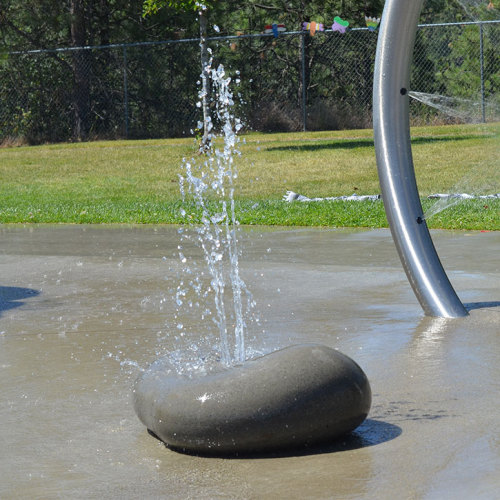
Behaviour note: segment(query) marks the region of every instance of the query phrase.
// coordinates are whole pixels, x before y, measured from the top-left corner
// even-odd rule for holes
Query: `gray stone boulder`
[[[156,362],[136,380],[133,395],[135,411],[146,427],[169,446],[182,451],[205,454],[260,453],[327,443],[353,430],[363,422],[369,411],[371,403],[371,390],[366,375],[352,359],[329,347],[313,344],[288,347],[233,367],[221,369],[206,375],[185,376],[167,370],[161,359]]]

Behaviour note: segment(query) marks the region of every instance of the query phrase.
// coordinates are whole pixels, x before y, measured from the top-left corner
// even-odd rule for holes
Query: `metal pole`
[[[306,74],[305,63],[306,65],[305,58],[305,37],[303,33],[301,36],[301,66],[302,88],[302,113],[303,131],[305,132],[307,128],[307,120],[306,99]]]
[[[123,48],[123,79],[124,101],[124,114],[125,132],[125,136],[128,140],[129,134],[129,116],[128,93],[128,87],[127,64],[127,48],[125,45]]]
[[[408,92],[411,62],[418,20],[424,0],[386,0],[380,28],[375,65],[373,101],[374,136],[380,185],[387,217],[393,238],[408,279],[426,315],[442,317],[460,317],[468,314],[451,285],[438,257],[424,218],[417,187],[412,157],[410,137]]]
[[[480,66],[481,88],[481,99],[482,119],[483,124],[486,122],[485,103],[485,93],[484,70],[484,47],[483,43],[484,41],[483,24],[481,23],[479,24],[480,36]]]

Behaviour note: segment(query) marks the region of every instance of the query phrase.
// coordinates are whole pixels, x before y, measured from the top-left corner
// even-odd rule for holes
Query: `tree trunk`
[[[83,49],[74,51],[73,56],[73,78],[74,82],[73,91],[74,125],[73,135],[76,140],[86,140],[89,128],[90,90],[90,64],[88,51]],[[71,39],[73,47],[81,47],[85,45],[86,40],[84,0],[71,0],[70,8],[71,22]]]
[[[309,35],[301,35],[301,43],[299,51],[300,75],[299,82],[300,80],[298,100],[299,108],[302,112],[302,127],[303,131],[307,130],[307,100],[310,83],[311,66],[311,58],[310,54],[311,48],[311,41]]]
[[[100,0],[99,11],[99,43],[102,45],[110,45],[110,24],[111,26],[110,17],[110,5],[108,0]]]

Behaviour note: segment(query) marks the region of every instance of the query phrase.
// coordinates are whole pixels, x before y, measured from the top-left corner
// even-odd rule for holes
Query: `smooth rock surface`
[[[211,454],[261,452],[325,443],[353,430],[365,420],[371,406],[371,392],[368,380],[361,368],[350,358],[331,348],[317,344],[304,344],[285,348],[236,366],[214,373],[190,377],[182,376],[165,369],[161,358],[137,379],[134,391],[134,407],[139,417],[149,430],[170,446],[185,451]]]

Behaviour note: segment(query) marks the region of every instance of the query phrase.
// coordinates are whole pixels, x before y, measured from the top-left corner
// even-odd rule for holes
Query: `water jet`
[[[353,430],[365,420],[370,409],[371,393],[369,382],[361,368],[350,358],[328,347],[320,345],[295,345],[252,360],[245,360],[243,352],[235,364],[225,363],[208,374],[183,376],[165,367],[161,359],[152,364],[136,381],[134,392],[134,407],[140,419],[150,431],[174,449],[196,453],[211,454],[266,452],[327,442]],[[398,0],[388,0],[383,14],[377,52],[374,82],[374,130],[380,182],[390,228],[408,278],[426,314],[432,316],[450,317],[465,316],[467,312],[454,291],[441,265],[426,225],[417,189],[410,148],[408,106],[409,70],[417,23],[423,0],[409,3]],[[202,185],[201,195],[206,189],[202,177],[194,179],[194,186]],[[226,322],[222,319],[221,337],[226,337]],[[225,134],[234,144],[234,134]],[[218,179],[224,179],[225,173],[219,171]],[[221,220],[229,220],[226,211]],[[214,218],[203,216],[207,222]],[[215,263],[208,258],[209,267]],[[225,92],[226,101],[232,98]]]
[[[220,359],[214,367],[201,362],[202,370],[179,370],[171,363],[168,355],[155,361],[136,381],[133,395],[135,411],[148,430],[172,448],[189,453],[217,454],[265,453],[277,450],[305,447],[328,442],[357,428],[367,417],[371,402],[371,389],[366,375],[352,359],[329,347],[321,345],[295,345],[249,360],[249,351],[245,348],[246,322],[243,297],[249,294],[239,272],[237,233],[233,196],[233,180],[237,177],[233,163],[239,123],[230,113],[233,95],[229,88],[230,79],[221,65],[214,69],[211,62],[204,70],[210,78],[216,104],[214,117],[203,121],[208,128],[200,160],[184,160],[181,181],[181,194],[192,197],[201,214],[201,223],[194,227],[195,237],[191,239],[202,251],[210,282],[204,289],[199,277],[194,279],[183,246],[179,245],[179,257],[189,278],[181,281],[174,299],[180,309],[188,301],[188,314],[193,314],[193,303],[199,304],[208,294],[214,297],[215,313],[213,317],[218,330]],[[215,142],[217,126],[221,128],[225,148],[219,149]],[[176,328],[183,331],[184,323],[178,322]],[[216,210],[208,201],[215,199]],[[195,297],[194,302],[186,297],[190,294]]]

